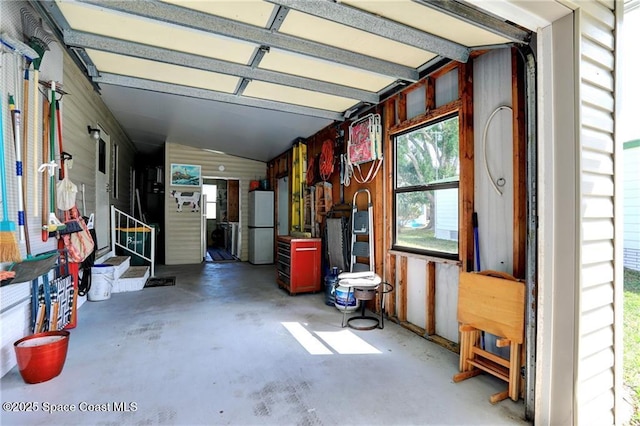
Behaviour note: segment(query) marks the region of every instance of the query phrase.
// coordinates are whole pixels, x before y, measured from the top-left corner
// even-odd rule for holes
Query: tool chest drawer
[[[315,292],[321,290],[321,239],[317,238],[296,238],[288,236],[279,236],[277,242],[277,282],[279,286],[287,290],[290,294],[294,294],[306,292]]]

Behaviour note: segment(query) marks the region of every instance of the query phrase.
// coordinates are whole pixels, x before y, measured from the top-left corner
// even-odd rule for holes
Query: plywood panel
[[[484,330],[500,337],[506,337],[517,343],[523,343],[525,286],[522,282],[514,281],[471,273],[463,272],[460,274],[458,308],[458,320],[464,324],[470,324],[477,328]]]

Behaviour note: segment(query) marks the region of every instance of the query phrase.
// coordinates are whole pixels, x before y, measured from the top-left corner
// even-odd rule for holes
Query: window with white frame
[[[459,153],[459,121],[457,113],[427,123],[423,126],[393,136],[395,181],[394,186],[394,248],[409,251],[452,258],[458,258],[458,209],[459,201],[458,194],[460,170]]]
[[[203,184],[203,193],[206,197],[206,219],[217,219],[217,185],[209,184]]]

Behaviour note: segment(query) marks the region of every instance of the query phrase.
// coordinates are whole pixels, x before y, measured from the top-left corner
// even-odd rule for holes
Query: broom
[[[2,102],[0,102],[0,188],[2,196],[2,201],[3,219],[0,223],[0,262],[21,262],[21,256],[15,233],[16,229],[15,223],[8,220],[8,202],[6,181],[4,139],[4,116],[2,112]]]

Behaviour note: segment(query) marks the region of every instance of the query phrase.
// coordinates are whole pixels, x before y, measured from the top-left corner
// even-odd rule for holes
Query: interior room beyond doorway
[[[205,222],[203,229],[206,245],[205,262],[218,262],[237,261],[240,253],[240,246],[239,229],[240,223],[239,216],[239,180],[214,178],[203,178],[203,194],[207,204],[204,206]]]

